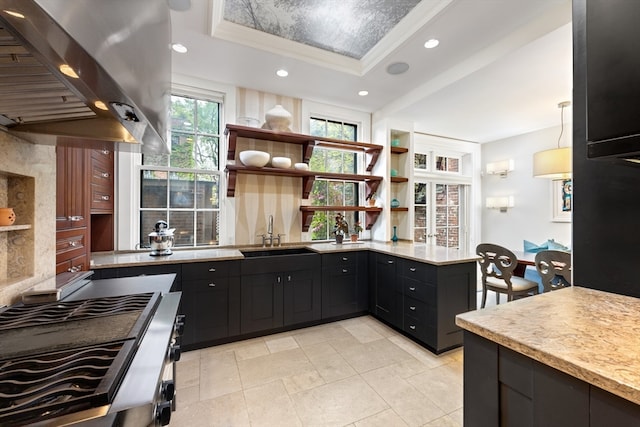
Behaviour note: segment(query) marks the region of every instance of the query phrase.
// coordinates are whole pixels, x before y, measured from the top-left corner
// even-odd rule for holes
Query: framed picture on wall
[[[553,196],[552,206],[553,210],[552,217],[552,222],[571,222],[572,208],[572,179],[552,180],[552,198]]]

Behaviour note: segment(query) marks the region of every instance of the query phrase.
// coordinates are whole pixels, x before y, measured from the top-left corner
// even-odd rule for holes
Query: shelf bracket
[[[236,186],[237,172],[234,170],[225,169],[228,175],[227,186],[227,197],[234,197],[235,195],[235,188]]]
[[[365,152],[367,157],[370,157],[370,160],[368,161],[366,170],[367,172],[371,172],[372,171],[374,166],[377,162],[378,158],[380,154],[380,150],[376,148],[377,149],[367,149]]]
[[[225,134],[229,135],[228,136],[228,152],[227,159],[230,160],[234,160],[235,158],[236,147],[237,139],[237,131],[233,130],[225,129]]]
[[[370,230],[377,220],[380,214],[381,210],[375,211],[369,211],[369,210],[365,212],[366,227],[364,227],[368,230]]]
[[[314,149],[315,145],[315,141],[308,141],[303,144],[302,154],[303,160],[303,162],[308,164],[312,156]]]
[[[302,182],[302,198],[304,199],[308,199],[309,195],[312,190],[315,179],[315,175],[311,175],[303,177]]]

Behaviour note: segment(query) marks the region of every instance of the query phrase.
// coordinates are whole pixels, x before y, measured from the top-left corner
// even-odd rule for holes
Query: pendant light
[[[561,131],[558,140],[558,148],[538,152],[534,154],[533,161],[533,176],[538,178],[565,179],[571,178],[572,168],[572,151],[571,147],[560,147],[560,144],[564,129],[564,108],[572,104],[568,101],[557,104],[561,111]]]

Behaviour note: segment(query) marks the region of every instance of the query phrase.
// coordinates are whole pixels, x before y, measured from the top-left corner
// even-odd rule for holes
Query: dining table
[[[518,263],[514,271],[514,275],[521,276],[519,277],[524,277],[527,266],[535,266],[535,259],[536,253],[531,252],[519,251],[512,251],[515,256],[516,256]]]

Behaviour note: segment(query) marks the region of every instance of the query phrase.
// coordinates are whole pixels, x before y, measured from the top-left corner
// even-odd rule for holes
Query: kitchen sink
[[[317,253],[306,248],[275,248],[271,249],[251,250],[243,250],[239,251],[247,258],[263,257],[282,256],[293,255],[308,254],[312,254]]]

